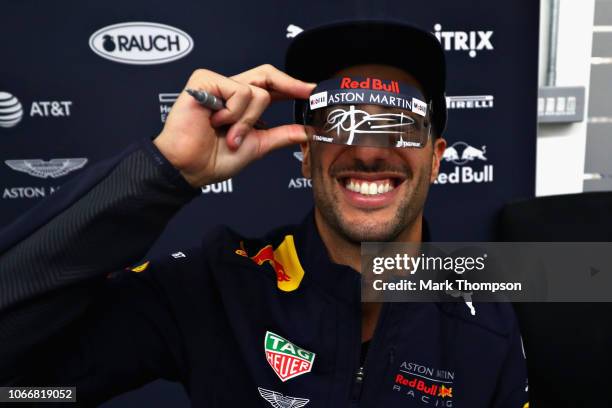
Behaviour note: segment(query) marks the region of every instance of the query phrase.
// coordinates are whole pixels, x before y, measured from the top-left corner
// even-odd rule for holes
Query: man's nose
[[[384,161],[388,159],[391,153],[391,149],[378,147],[362,146],[352,146],[350,149],[350,153],[353,158],[362,162],[367,165],[368,164],[373,164],[377,162]]]

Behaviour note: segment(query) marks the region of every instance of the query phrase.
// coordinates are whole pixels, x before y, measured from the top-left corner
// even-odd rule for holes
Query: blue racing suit
[[[386,407],[523,408],[527,402],[526,368],[517,321],[509,304],[476,304],[476,316],[462,303],[384,303],[378,324],[365,353],[361,337],[360,274],[347,266],[331,263],[310,213],[300,225],[281,228],[259,239],[248,239],[224,227],[205,237],[199,246],[139,261],[173,215],[198,194],[165,159],[150,141],[141,141],[117,157],[94,166],[2,231],[0,238],[0,384],[5,385],[76,386],[77,406],[91,406],[159,378],[182,382],[194,407]]]

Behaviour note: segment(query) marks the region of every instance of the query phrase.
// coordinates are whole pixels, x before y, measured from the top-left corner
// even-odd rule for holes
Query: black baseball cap
[[[371,20],[337,22],[306,30],[296,36],[288,48],[285,60],[285,71],[290,75],[304,81],[317,83],[330,78],[340,70],[354,65],[369,64],[380,64],[394,66],[406,71],[415,77],[422,85],[427,99],[432,102],[432,121],[437,135],[441,135],[446,125],[447,115],[445,91],[446,85],[446,65],[444,53],[440,43],[434,35],[420,28],[400,22]],[[303,108],[306,101],[295,101],[295,122],[302,122]]]

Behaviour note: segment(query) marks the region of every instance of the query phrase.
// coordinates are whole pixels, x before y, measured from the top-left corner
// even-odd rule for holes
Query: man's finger
[[[228,78],[228,81],[219,82],[217,86],[219,92],[225,100],[225,108],[213,114],[211,118],[211,125],[217,127],[228,124],[236,123],[243,115],[253,98],[251,86],[234,81]]]
[[[186,85],[187,88],[203,90],[223,100],[225,108],[216,112],[212,111],[210,120],[213,127],[218,127],[227,124],[233,124],[243,115],[244,111],[248,106],[252,97],[249,85],[244,83],[239,82],[212,71],[205,69],[199,69],[194,71]],[[189,103],[196,104],[197,102],[188,96],[181,95],[181,98],[188,98]]]
[[[239,82],[248,83],[270,91],[274,100],[281,99],[306,99],[317,84],[312,83],[308,83],[292,77],[269,64],[266,64],[234,76],[231,78]]]
[[[249,85],[251,90],[251,99],[249,105],[244,111],[242,115],[230,128],[227,133],[227,142],[234,141],[228,144],[229,147],[239,146],[244,137],[248,134],[255,125],[257,121],[268,106],[271,100],[270,94],[265,90],[253,85]]]
[[[308,141],[307,136],[304,126],[296,124],[284,125],[265,130],[258,130],[254,131],[259,143],[257,157],[259,158],[273,150],[294,144],[304,143]]]

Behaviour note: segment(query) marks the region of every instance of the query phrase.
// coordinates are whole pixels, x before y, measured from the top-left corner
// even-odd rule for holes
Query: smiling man
[[[92,405],[161,377],[183,383],[195,407],[259,406],[288,407],[474,407],[521,408],[526,404],[526,372],[517,323],[509,305],[481,304],[475,317],[461,303],[360,304],[360,243],[364,241],[417,242],[428,239],[422,211],[430,184],[435,180],[446,144],[441,135],[446,123],[444,55],[434,36],[404,24],[352,21],[300,33],[287,52],[286,74],[266,65],[229,78],[207,70],[196,70],[186,87],[204,90],[226,100],[224,109],[211,113],[183,92],[177,100],[160,135],[152,142],[142,141],[118,157],[94,167],[28,215],[7,228],[0,237],[0,381],[7,386],[75,386],[78,403]],[[275,230],[261,239],[247,239],[223,227],[204,239],[201,246],[124,267],[141,258],[174,213],[198,194],[199,186],[227,179],[270,150],[298,142],[303,150],[303,174],[312,180],[315,208],[300,225]],[[296,99],[296,123],[264,131],[252,128],[272,99]]]
[[[400,109],[377,109],[373,111],[389,113],[366,114],[363,123],[355,123],[355,127],[368,129],[353,129],[361,139],[355,139],[347,145],[317,143],[303,144],[303,171],[305,176],[312,179],[315,202],[315,218],[323,236],[331,240],[325,243],[332,253],[339,252],[333,258],[353,266],[359,258],[359,244],[363,241],[383,241],[417,242],[421,240],[423,208],[429,186],[437,176],[440,160],[446,145],[443,138],[427,140],[432,133],[430,128],[422,127],[423,140],[421,148],[393,148],[397,143],[388,146],[390,136],[411,136],[420,130],[408,128],[416,127],[411,105],[408,110]],[[410,74],[400,69],[385,65],[370,64],[353,66],[336,73],[342,80],[372,76],[404,85],[421,86]],[[337,127],[343,127],[345,123],[333,123],[328,132],[333,136],[338,133]],[[366,106],[371,112],[373,107],[381,108],[385,106],[370,105],[366,98],[359,106]],[[380,102],[379,95],[368,92],[369,99]],[[377,138],[383,138],[385,146],[377,147]],[[375,123],[374,116],[388,115]],[[348,122],[355,118],[343,118],[334,120]],[[351,246],[337,251],[342,244]],[[342,109],[332,106],[332,113]],[[362,140],[365,133],[370,138]],[[330,116],[321,119],[324,123]]]

